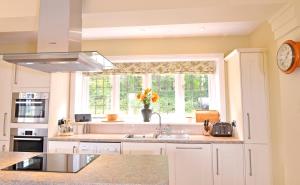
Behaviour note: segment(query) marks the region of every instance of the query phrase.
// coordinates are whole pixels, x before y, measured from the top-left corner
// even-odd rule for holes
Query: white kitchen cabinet
[[[165,144],[163,143],[139,143],[127,142],[129,143],[124,142],[123,144],[122,142],[122,153],[125,154],[143,155],[145,154],[154,155],[164,155],[165,153]]]
[[[9,150],[9,141],[0,141],[0,152],[8,152]]]
[[[12,64],[6,62],[1,59],[0,60],[0,89],[1,93],[0,100],[0,140],[9,140],[10,133],[9,132],[9,127],[11,112],[11,104],[12,96],[11,87],[11,83],[10,79],[12,78]]]
[[[12,82],[13,86],[12,86],[14,91],[19,91],[23,89],[21,88],[49,88],[50,86],[50,73],[47,73],[31,69],[26,67],[14,65],[12,72],[13,74]]]
[[[69,154],[78,153],[79,143],[80,142],[62,141],[49,141],[48,144],[48,152],[51,153],[62,153]]]
[[[237,130],[240,138],[244,139],[245,143],[269,143],[269,132],[268,107],[267,85],[265,65],[266,65],[263,50],[259,49],[239,49],[234,51],[226,57],[227,64],[228,94],[228,103],[230,120],[236,120],[237,124]]]
[[[214,185],[243,185],[245,181],[244,174],[244,148],[243,144],[213,144],[213,167]]]
[[[87,142],[80,142],[79,147],[79,153],[82,154],[120,154],[121,150],[121,144],[119,143],[105,143]]]
[[[212,161],[211,144],[167,144],[166,149],[169,162],[169,181],[170,185],[213,185],[212,166]]]
[[[245,147],[245,161],[246,181],[246,185],[272,185],[271,176],[270,171],[271,173],[270,159],[271,159],[269,151],[269,146],[264,144],[246,144]]]

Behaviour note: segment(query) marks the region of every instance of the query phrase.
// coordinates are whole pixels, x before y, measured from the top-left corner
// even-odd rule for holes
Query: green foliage
[[[209,96],[208,91],[208,75],[198,74],[186,74],[184,78],[185,84],[185,112],[188,113],[192,113],[194,110],[199,109],[207,109],[207,105],[201,100],[206,100]]]
[[[111,86],[110,77],[106,75],[95,75],[90,77],[89,84],[89,109],[91,114],[97,115],[104,114],[108,112],[109,112],[111,104]]]
[[[142,90],[142,76],[132,75],[122,75],[120,79],[120,110],[123,112],[128,114],[131,110],[131,113],[136,113],[140,112],[141,106],[141,104],[137,101],[136,100],[136,93]]]
[[[157,92],[160,97],[158,103],[154,104],[153,107],[155,111],[159,111],[161,113],[174,113],[175,111],[175,90],[174,86],[175,80],[174,75],[170,74],[168,75],[152,75],[152,87],[153,91]]]
[[[208,84],[208,75],[198,74],[184,74],[185,108],[185,112],[188,114],[193,113],[194,110],[199,109],[206,109],[210,107],[206,101],[209,97]],[[111,103],[111,96],[112,88],[110,76],[106,75],[95,75],[90,77],[89,84],[89,103],[90,113],[96,115],[105,114],[110,111]],[[175,113],[175,85],[174,87],[175,79],[174,74],[169,74],[167,75],[152,75],[152,90],[157,93],[160,97],[157,103],[153,104],[153,110],[163,113]],[[143,105],[135,98],[138,92],[142,91],[142,76],[138,75],[122,75],[120,79],[120,110],[127,114],[139,114]]]

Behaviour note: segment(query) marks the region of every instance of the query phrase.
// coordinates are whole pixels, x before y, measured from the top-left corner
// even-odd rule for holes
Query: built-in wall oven
[[[48,111],[49,97],[49,93],[45,93],[25,92],[14,92],[12,95],[12,114],[11,119],[12,123],[48,123]]]
[[[10,147],[12,151],[17,152],[46,152],[47,150],[47,143],[48,129],[40,128],[31,129],[25,128],[11,128],[11,139],[10,143],[11,147]]]

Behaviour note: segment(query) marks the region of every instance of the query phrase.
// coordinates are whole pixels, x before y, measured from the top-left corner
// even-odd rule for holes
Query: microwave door
[[[39,122],[43,119],[46,119],[45,111],[46,109],[46,100],[42,99],[26,100],[28,99],[16,99],[14,109],[14,122]]]
[[[45,101],[43,100],[34,101],[30,100],[31,101],[16,101],[16,117],[25,118],[42,118],[45,116],[44,113],[45,105]]]

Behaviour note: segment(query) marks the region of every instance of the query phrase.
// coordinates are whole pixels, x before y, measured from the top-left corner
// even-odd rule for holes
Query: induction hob
[[[45,153],[19,162],[3,169],[1,170],[12,171],[26,171],[47,172],[54,172],[71,173],[75,173],[81,170],[82,169],[98,157],[100,156],[98,155],[82,154],[55,154]]]

